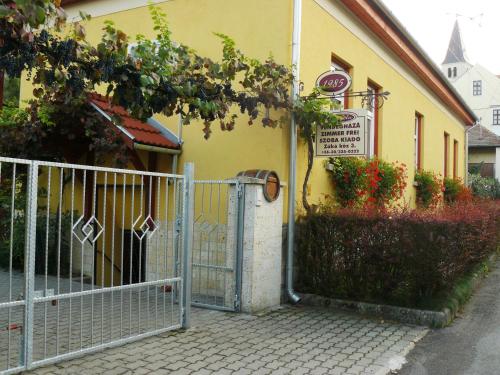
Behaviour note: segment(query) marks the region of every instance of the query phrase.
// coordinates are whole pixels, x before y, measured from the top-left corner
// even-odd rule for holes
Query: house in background
[[[479,174],[484,177],[494,177],[500,181],[500,137],[483,126],[481,125],[476,125],[469,130],[469,172]]]
[[[473,65],[468,61],[458,22],[457,20],[454,26],[446,56],[442,64],[442,71],[477,116],[480,124],[471,129],[469,135],[469,171],[480,172],[484,176],[500,178],[500,165],[498,148],[500,144],[500,78],[479,64]]]

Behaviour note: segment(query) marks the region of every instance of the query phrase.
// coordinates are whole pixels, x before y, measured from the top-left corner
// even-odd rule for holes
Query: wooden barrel
[[[264,180],[263,190],[263,194],[265,198],[268,202],[272,202],[276,200],[279,196],[280,192],[280,180],[278,175],[275,171],[265,170],[259,170],[249,170],[238,173],[238,176],[243,176],[256,178]]]

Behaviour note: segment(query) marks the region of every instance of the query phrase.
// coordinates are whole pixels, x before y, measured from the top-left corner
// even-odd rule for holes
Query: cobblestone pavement
[[[187,331],[171,332],[94,354],[34,370],[30,374],[104,374],[108,375],[123,374],[327,374],[385,374],[398,367],[404,362],[404,357],[427,332],[426,328],[378,321],[345,313],[302,307],[285,307],[264,315],[254,316],[197,309],[193,310],[193,327]]]
[[[174,302],[172,293],[164,291],[154,286],[138,286],[122,291],[100,293],[98,288],[94,290],[97,294],[62,299],[56,304],[40,302],[34,304],[33,360],[37,361],[105,343],[169,327],[178,326],[180,322],[179,305]],[[22,355],[24,316],[24,305],[3,309],[0,304],[0,373],[9,368],[16,368],[21,360]],[[0,303],[9,301],[9,273],[0,270]],[[24,287],[24,275],[18,272],[12,272],[12,296],[22,295]],[[61,278],[59,284],[61,291],[68,291],[71,282],[73,291],[89,290],[91,285],[74,282]],[[35,275],[36,290],[44,290],[45,279],[43,275]],[[57,291],[58,282],[57,277],[47,276],[47,287]]]

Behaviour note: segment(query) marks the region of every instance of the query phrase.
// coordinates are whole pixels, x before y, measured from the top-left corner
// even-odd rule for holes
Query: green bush
[[[63,213],[61,216],[61,230],[59,235],[59,218],[57,214],[50,214],[48,226],[49,230],[49,235],[47,239],[47,215],[37,215],[36,237],[35,274],[45,274],[46,266],[48,275],[57,275],[59,262],[59,271],[61,276],[67,276],[69,273],[70,239],[72,231],[70,213]],[[25,263],[25,215],[20,215],[15,218],[13,225],[12,258],[12,267],[14,270],[23,271]],[[11,244],[10,235],[10,223],[3,220],[0,224],[0,229],[4,234],[0,242],[0,268],[9,269]],[[47,258],[47,266],[45,261]]]
[[[345,158],[332,158],[328,161],[334,166],[331,174],[335,190],[335,196],[338,203],[341,207],[350,207],[371,206],[384,207],[397,200],[402,197],[406,184],[406,168],[405,164],[391,163],[376,158],[370,159],[354,158],[349,157]]]
[[[482,198],[496,199],[500,199],[500,183],[494,178],[487,177],[483,177],[478,174],[469,174],[469,186],[475,196]]]
[[[442,187],[438,177],[432,172],[428,171],[421,170],[416,172],[414,180],[417,185],[416,188],[417,205],[424,208],[435,207],[440,203],[441,197]]]
[[[406,164],[390,163],[376,158],[366,161],[366,172],[369,187],[367,200],[371,204],[373,204],[378,207],[384,207],[401,198],[407,185]]]
[[[364,193],[367,188],[366,171],[365,172],[366,162],[364,159],[354,158],[331,158],[330,162],[333,166],[333,170],[331,174],[335,190],[335,196],[339,204],[343,207],[347,207],[359,205],[361,203]]]
[[[0,268],[9,269],[11,265],[14,270],[23,271],[25,266],[26,226],[26,195],[22,176],[20,176],[19,182],[15,187],[15,207],[12,211],[12,193],[11,182],[7,180],[3,181],[0,187]],[[57,275],[59,266],[59,272],[63,277],[69,273],[70,242],[72,231],[71,216],[69,212],[61,213],[60,218],[57,212],[47,215],[46,208],[40,207],[37,215],[36,234],[35,273],[44,275],[46,267],[48,275]],[[46,194],[41,190],[39,196]]]
[[[444,189],[443,194],[445,202],[450,203],[455,202],[458,198],[463,188],[463,184],[460,180],[446,177],[443,181],[443,185]]]

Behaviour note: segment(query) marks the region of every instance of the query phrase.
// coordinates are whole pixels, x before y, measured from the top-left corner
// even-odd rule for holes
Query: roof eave
[[[500,147],[500,143],[492,145],[486,145],[470,144],[469,142],[469,148],[490,148],[494,149]]]
[[[89,102],[91,106],[109,122],[113,126],[119,130],[127,144],[132,144],[134,149],[139,149],[162,153],[173,154],[181,154],[181,145],[178,141],[173,143],[177,144],[173,147],[162,146],[154,145],[150,145],[139,142],[129,131],[123,127],[116,124],[108,113],[91,100]],[[161,132],[163,136],[171,141],[163,132]]]

